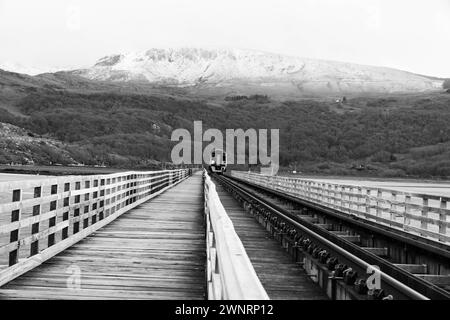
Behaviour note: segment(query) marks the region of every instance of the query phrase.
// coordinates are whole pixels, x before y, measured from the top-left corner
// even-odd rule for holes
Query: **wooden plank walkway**
[[[279,300],[324,300],[329,299],[319,286],[312,281],[306,274],[304,270],[295,263],[287,252],[285,252],[277,241],[270,237],[269,232],[264,229],[252,216],[245,212],[239,203],[216,181],[216,189],[223,205],[228,215],[232,221],[236,232],[242,242],[256,272],[270,299]]]
[[[121,216],[103,228],[27,273],[0,288],[0,299],[205,299],[205,237],[203,217],[202,179],[200,171],[169,190]],[[80,273],[80,288],[73,280],[79,269]]]

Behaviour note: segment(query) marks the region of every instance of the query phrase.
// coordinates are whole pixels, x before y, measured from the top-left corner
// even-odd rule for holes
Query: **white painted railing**
[[[0,182],[0,241],[0,286],[28,271],[92,233],[124,213],[164,191],[189,176],[189,169],[144,172],[124,172],[105,175],[75,176],[65,176],[24,181]]]
[[[211,180],[206,171],[204,171],[204,188],[207,250],[207,288],[209,300],[265,300],[270,299],[259,280],[240,240],[234,229],[233,225],[224,208],[220,201],[215,185]]]
[[[450,244],[450,210],[448,206],[450,198],[446,197],[426,194],[411,193],[382,188],[337,184],[309,180],[298,178],[266,175],[240,171],[232,171],[231,176],[278,191],[321,205],[382,224],[403,230],[410,233]]]

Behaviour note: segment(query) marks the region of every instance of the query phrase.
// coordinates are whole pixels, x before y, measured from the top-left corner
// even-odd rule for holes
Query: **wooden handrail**
[[[102,175],[80,176],[66,176],[25,181],[6,182],[0,183],[0,193],[9,195],[9,202],[3,196],[0,206],[0,286],[30,270],[112,221],[117,217],[160,193],[186,178],[190,174],[188,169],[142,172],[133,171]]]
[[[232,176],[254,184],[274,189],[299,198],[353,215],[404,230],[413,234],[446,243],[450,243],[450,211],[448,207],[449,197],[417,193],[412,193],[383,188],[349,185],[315,181],[293,177],[273,176],[241,171],[231,171]]]
[[[207,261],[207,291],[209,300],[267,300],[269,298],[256,273],[234,228],[233,224],[220,201],[215,185],[211,180],[207,172],[204,170],[205,221],[206,219]]]

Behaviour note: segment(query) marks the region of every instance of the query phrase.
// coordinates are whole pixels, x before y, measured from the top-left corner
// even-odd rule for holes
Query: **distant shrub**
[[[450,89],[450,79],[446,79],[443,83],[443,89]]]
[[[317,168],[321,170],[326,170],[330,169],[330,165],[327,163],[322,163],[318,165]]]
[[[436,175],[442,177],[446,177],[450,176],[450,166],[446,166],[442,167],[438,167],[436,170]]]
[[[243,95],[229,96],[225,97],[225,101],[232,101],[249,100],[253,100],[257,102],[263,103],[271,101],[267,95],[263,95],[255,94],[256,95],[251,95],[249,96]]]
[[[389,177],[403,177],[405,176],[405,172],[401,169],[383,169],[380,174],[380,176]]]
[[[237,95],[235,96],[229,96],[225,97],[225,101],[235,101],[244,100],[248,100],[248,97],[244,95]]]
[[[267,95],[263,95],[255,94],[256,95],[252,95],[248,98],[251,100],[253,100],[260,103],[266,103],[270,101],[269,97]]]
[[[441,144],[436,144],[438,145],[433,145],[414,148],[411,148],[409,151],[413,159],[419,159],[438,155],[443,153],[449,150],[449,147],[445,145]]]
[[[10,157],[9,159],[8,155],[3,153],[1,149],[0,152],[0,164],[5,164],[10,162]]]
[[[383,108],[388,107],[397,103],[397,99],[393,98],[379,98],[381,99],[371,100],[373,101],[368,101],[366,105],[371,108]]]
[[[394,160],[392,154],[386,151],[382,150],[373,155],[372,157],[372,161],[377,162],[385,163]]]

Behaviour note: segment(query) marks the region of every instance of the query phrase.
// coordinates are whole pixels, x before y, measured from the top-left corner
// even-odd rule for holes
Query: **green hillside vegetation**
[[[83,94],[61,90],[39,89],[27,94],[13,105],[25,116],[19,116],[4,110],[0,113],[0,121],[16,125],[36,134],[56,139],[65,143],[65,149],[76,162],[91,164],[102,163],[113,166],[135,166],[152,160],[161,161],[170,161],[170,151],[173,145],[169,138],[173,129],[184,128],[192,130],[193,120],[203,120],[204,129],[217,128],[223,130],[227,128],[280,128],[281,165],[285,168],[296,168],[300,171],[334,174],[360,174],[402,176],[450,176],[450,95],[441,93],[421,95],[400,95],[389,97],[347,97],[346,103],[338,103],[333,99],[306,99],[291,101],[280,101],[261,96],[208,100],[159,95],[101,92]],[[69,162],[69,158],[62,159],[55,153],[53,162]]]

